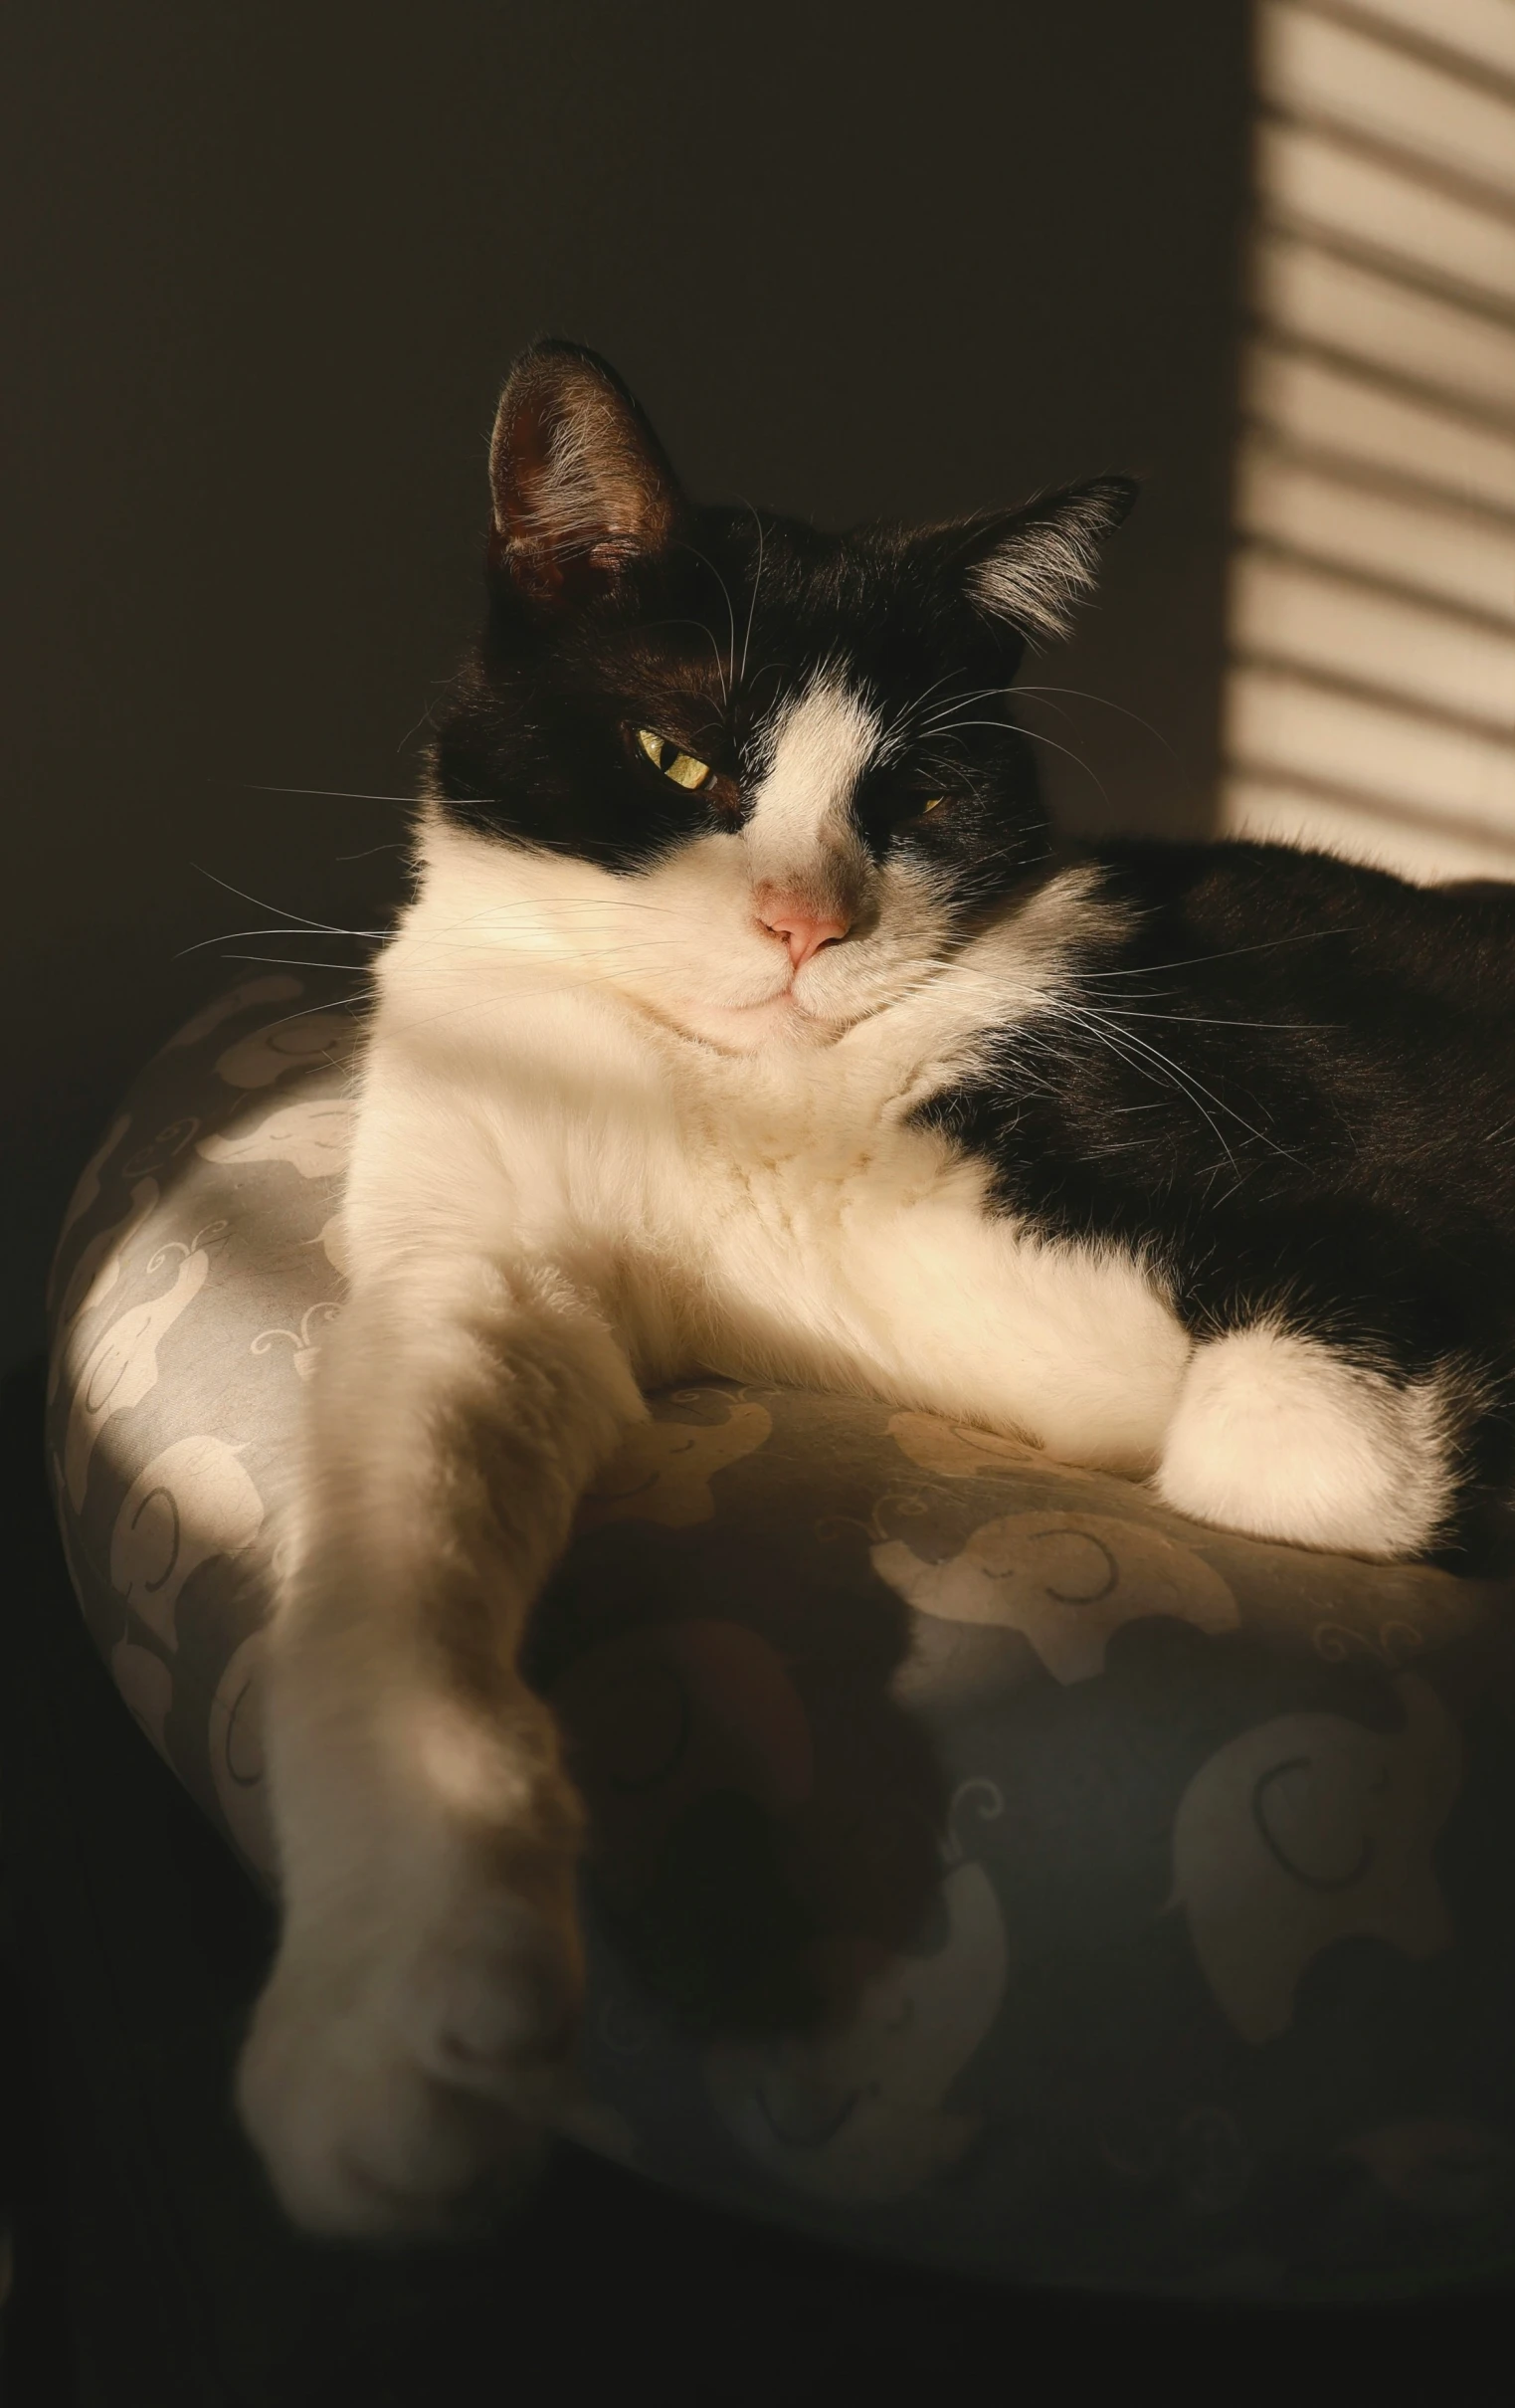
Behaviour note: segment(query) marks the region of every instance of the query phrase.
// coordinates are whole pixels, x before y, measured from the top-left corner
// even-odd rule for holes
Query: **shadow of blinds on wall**
[[[1515,0],[1356,0],[1349,8],[1262,0],[1257,13],[1256,212],[1231,577],[1222,826],[1230,833],[1284,836],[1383,864],[1415,878],[1515,874]]]

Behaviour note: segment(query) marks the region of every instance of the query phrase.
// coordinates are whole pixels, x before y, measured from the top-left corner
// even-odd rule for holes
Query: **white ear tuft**
[[[1070,632],[1074,608],[1095,588],[1100,543],[1128,513],[1138,490],[1130,479],[1109,477],[1040,500],[994,526],[991,545],[974,562],[967,579],[969,594],[983,608],[1029,637],[1061,638]]]

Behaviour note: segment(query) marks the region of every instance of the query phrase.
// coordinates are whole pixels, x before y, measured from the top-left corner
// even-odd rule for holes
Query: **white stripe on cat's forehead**
[[[883,732],[879,713],[837,673],[823,673],[797,696],[780,704],[764,731],[765,771],[756,789],[748,833],[766,850],[813,841],[824,828],[840,833],[848,824],[853,792],[865,768],[881,753]]]

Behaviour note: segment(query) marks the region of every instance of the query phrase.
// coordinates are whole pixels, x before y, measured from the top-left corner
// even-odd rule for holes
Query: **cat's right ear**
[[[667,545],[682,511],[682,496],[661,444],[637,402],[608,364],[586,349],[557,340],[537,343],[516,359],[500,401],[490,445],[492,510],[489,561],[528,600],[546,606],[580,601],[612,589],[631,563]]]

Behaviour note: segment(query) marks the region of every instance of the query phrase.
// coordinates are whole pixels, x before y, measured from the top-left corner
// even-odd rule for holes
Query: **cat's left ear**
[[[490,445],[492,515],[489,557],[528,599],[543,604],[581,599],[609,588],[634,559],[664,548],[683,508],[679,488],[661,444],[637,402],[608,363],[581,346],[554,340],[537,343],[516,359],[500,400]]]
[[[953,564],[971,601],[985,614],[1002,621],[1028,640],[1062,638],[1070,632],[1073,610],[1095,588],[1100,543],[1125,519],[1138,496],[1136,482],[1123,476],[1107,476],[1037,499],[1014,512],[979,520],[952,549]]]

